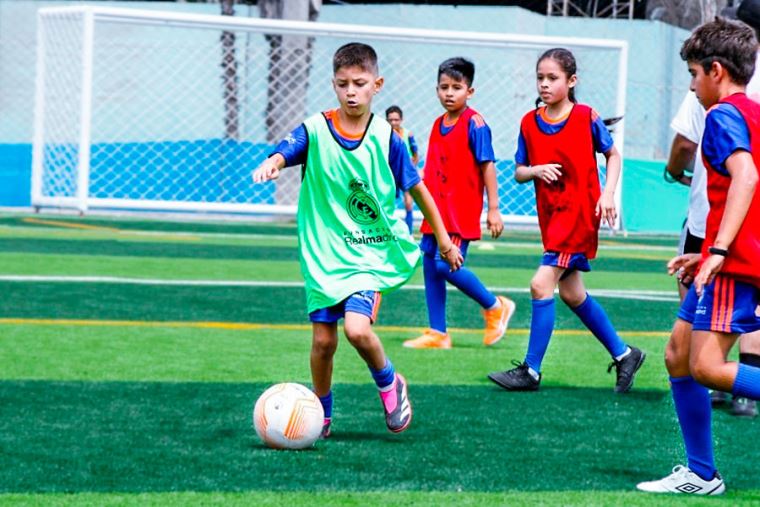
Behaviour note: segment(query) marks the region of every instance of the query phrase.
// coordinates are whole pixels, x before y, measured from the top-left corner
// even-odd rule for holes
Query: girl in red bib
[[[571,52],[560,47],[546,51],[539,59],[536,68],[538,93],[537,108],[527,113],[522,119],[516,159],[516,180],[521,183],[534,181],[538,216],[544,250],[542,261],[531,282],[532,314],[528,351],[523,363],[515,362],[516,369],[489,374],[491,380],[508,390],[538,390],[541,378],[541,365],[553,331],[555,316],[554,290],[558,285],[561,298],[610,353],[613,361],[608,371],[614,366],[617,370],[616,392],[627,392],[632,386],[635,374],[644,362],[645,354],[637,348],[628,346],[618,335],[601,306],[587,293],[580,272],[590,271],[589,261],[596,257],[599,224],[603,218],[612,227],[617,217],[613,195],[620,173],[621,159],[603,122],[591,107],[576,102],[574,92],[577,81],[575,59]],[[606,157],[607,183],[603,193],[600,188],[596,156],[597,151]]]

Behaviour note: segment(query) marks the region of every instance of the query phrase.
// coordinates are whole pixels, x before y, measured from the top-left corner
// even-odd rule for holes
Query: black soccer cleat
[[[500,372],[489,373],[488,378],[495,383],[505,389],[512,391],[534,391],[538,390],[540,385],[541,375],[536,380],[530,373],[528,363],[521,363],[517,361],[511,361],[517,368]]]
[[[614,390],[617,393],[624,393],[630,390],[634,381],[635,375],[645,361],[646,354],[640,350],[634,347],[630,347],[631,350],[629,354],[620,360],[614,360],[608,367],[609,374],[614,366],[616,369],[616,384]]]
[[[730,396],[728,393],[716,390],[710,390],[710,394],[711,406],[715,408],[723,407],[729,404],[730,400]]]
[[[757,416],[758,411],[757,410],[756,401],[743,397],[738,397],[734,396],[731,403],[731,414],[735,416],[752,418]]]

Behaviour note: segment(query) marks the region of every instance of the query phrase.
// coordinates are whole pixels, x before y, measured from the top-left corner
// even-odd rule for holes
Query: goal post
[[[350,40],[365,42],[376,48],[385,85],[372,104],[375,114],[381,115],[389,105],[399,105],[404,110],[404,126],[416,136],[424,162],[430,126],[442,110],[435,93],[437,66],[446,58],[460,55],[475,61],[475,93],[470,104],[482,114],[492,131],[500,191],[500,208],[507,224],[536,224],[536,215],[533,185],[517,185],[513,177],[513,161],[520,120],[535,102],[535,63],[540,53],[551,47],[569,47],[577,57],[579,78],[578,97],[607,118],[625,115],[628,45],[620,40],[560,37],[303,22],[102,7],[74,6],[39,9],[38,20],[36,97],[32,171],[32,205],[38,207],[150,210],[242,213],[295,214],[299,183],[297,168],[281,181],[254,185],[249,173],[273,151],[272,132],[289,132],[308,115],[337,106],[332,88],[332,52]],[[613,136],[622,154],[625,120],[616,124]],[[272,90],[296,90],[289,95],[273,94]],[[622,190],[620,182],[616,198],[620,211]],[[279,118],[272,118],[273,105],[277,106]],[[309,44],[288,44],[297,39]]]

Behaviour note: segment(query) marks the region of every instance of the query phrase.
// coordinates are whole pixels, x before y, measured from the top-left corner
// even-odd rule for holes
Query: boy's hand
[[[440,254],[442,259],[449,264],[451,271],[455,271],[459,269],[462,265],[464,260],[458,247],[452,242],[448,249],[439,248]]]
[[[595,214],[598,218],[601,214],[601,220],[606,221],[610,227],[614,227],[616,221],[617,215],[613,194],[611,193],[603,192],[596,205]]]
[[[687,284],[693,281],[697,267],[701,258],[701,255],[696,253],[690,253],[678,256],[670,260],[667,265],[667,270],[669,275],[676,275],[679,281]]]
[[[279,176],[280,170],[276,163],[271,158],[267,158],[252,174],[252,176],[254,183],[259,183],[277,179]]]
[[[499,209],[489,209],[487,213],[487,227],[490,232],[493,239],[497,238],[502,234],[504,227],[503,221]]]
[[[715,275],[719,273],[725,260],[725,257],[721,255],[717,255],[713,254],[706,258],[699,271],[694,279],[694,283],[697,295],[701,296],[702,292],[704,286],[711,283],[715,277]]]
[[[562,173],[560,170],[563,167],[559,164],[547,164],[532,166],[533,177],[540,179],[550,184],[558,180]]]

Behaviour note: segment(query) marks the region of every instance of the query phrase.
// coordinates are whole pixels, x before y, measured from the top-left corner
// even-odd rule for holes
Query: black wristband
[[[728,255],[728,250],[726,249],[719,248],[714,246],[710,246],[708,249],[709,254],[719,255],[725,257],[729,256]]]
[[[663,176],[666,182],[671,183],[673,183],[680,182],[683,177],[684,177],[686,171],[682,171],[679,175],[675,176],[672,176],[669,171],[667,165],[666,165],[663,170]]]

